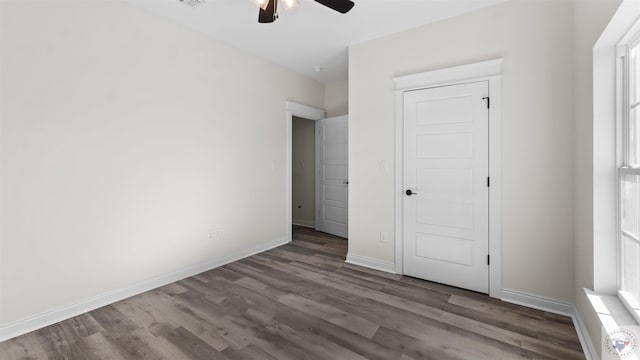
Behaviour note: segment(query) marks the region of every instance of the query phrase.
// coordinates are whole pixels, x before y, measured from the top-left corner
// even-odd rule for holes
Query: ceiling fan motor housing
[[[275,21],[278,17],[277,8],[278,0],[269,0],[269,1],[265,9],[260,8],[258,22],[261,23],[271,23]],[[344,14],[351,10],[355,4],[352,0],[314,0],[317,2],[336,11]]]
[[[259,12],[259,17],[258,22],[261,23],[271,23],[275,21],[278,17],[277,10],[278,0],[269,0],[269,1],[265,9],[260,9]]]

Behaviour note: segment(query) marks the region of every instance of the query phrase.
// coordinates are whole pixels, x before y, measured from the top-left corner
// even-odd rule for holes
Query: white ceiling
[[[299,0],[299,6],[289,11],[279,10],[280,18],[272,24],[257,23],[258,9],[250,0],[205,0],[205,3],[195,8],[190,8],[178,0],[126,0],[135,5],[207,34],[232,46],[246,51],[323,82],[347,79],[348,63],[348,47],[352,45],[499,3],[506,0],[354,0],[355,6],[348,14],[340,14],[312,0]],[[314,67],[323,67],[322,72],[315,72]]]

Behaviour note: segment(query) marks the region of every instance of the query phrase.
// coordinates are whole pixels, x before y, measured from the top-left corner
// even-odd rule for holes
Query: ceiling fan
[[[282,5],[286,10],[296,6],[298,4],[298,0],[251,0],[260,7],[258,21],[260,23],[273,23],[278,17],[277,7],[279,1],[282,1]],[[334,10],[344,14],[351,10],[355,4],[353,1],[347,0],[313,0],[319,3]]]

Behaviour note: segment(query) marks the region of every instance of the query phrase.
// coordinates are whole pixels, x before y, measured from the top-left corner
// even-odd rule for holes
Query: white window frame
[[[631,48],[640,45],[640,21],[637,21],[622,39],[617,48],[616,75],[617,129],[616,162],[617,167],[616,176],[616,197],[617,201],[616,212],[616,220],[617,234],[616,238],[617,256],[617,288],[618,297],[638,323],[640,323],[640,299],[637,299],[629,293],[622,290],[623,269],[622,244],[623,239],[622,220],[622,191],[621,184],[623,175],[640,175],[640,167],[630,167],[630,144],[629,139],[631,107],[630,100],[631,85],[630,80],[631,75],[628,55]],[[636,74],[639,82],[640,74]],[[629,237],[634,237],[630,234],[625,234]]]

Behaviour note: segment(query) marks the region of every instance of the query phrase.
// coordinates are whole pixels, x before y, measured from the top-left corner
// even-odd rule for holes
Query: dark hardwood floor
[[[345,263],[346,240],[296,226],[292,243],[139,295],[22,336],[0,343],[0,359],[235,359],[239,360],[302,359],[340,360],[345,359],[415,360],[422,359],[584,359],[572,319],[495,300],[485,295],[411,278],[376,271]]]

